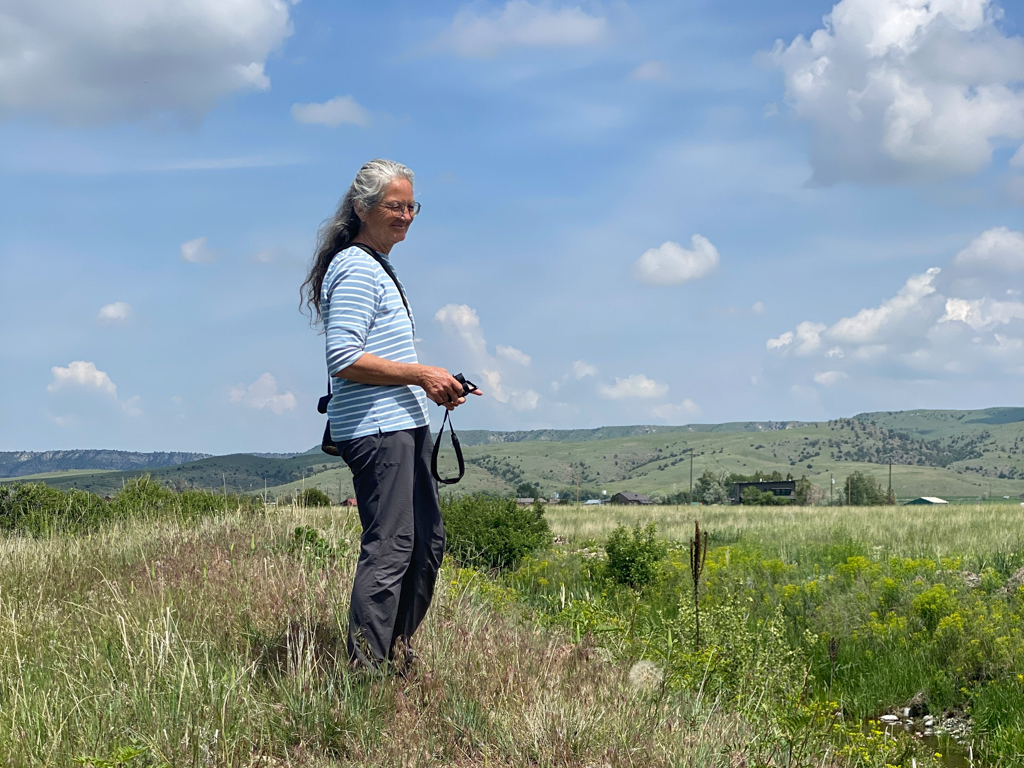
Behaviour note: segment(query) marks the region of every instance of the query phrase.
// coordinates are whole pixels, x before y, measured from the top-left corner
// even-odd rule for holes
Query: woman
[[[413,313],[389,259],[392,248],[404,239],[420,207],[413,195],[413,172],[401,164],[379,159],[363,165],[339,205],[336,214],[322,225],[312,266],[302,289],[305,300],[326,334],[326,356],[333,396],[327,409],[332,438],[352,472],[362,529],[361,549],[354,581],[349,618],[348,648],[354,667],[378,668],[391,664],[402,670],[415,659],[410,640],[429,608],[446,541],[435,484],[430,472],[431,445],[427,399],[452,409],[465,402],[462,385],[446,369],[419,364],[414,344],[415,328]]]

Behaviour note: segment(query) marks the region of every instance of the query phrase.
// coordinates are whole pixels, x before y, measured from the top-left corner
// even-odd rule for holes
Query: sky
[[[362,163],[383,156],[411,167],[422,212],[391,256],[416,315],[420,361],[464,373],[487,393],[455,412],[456,428],[501,430],[764,420],[824,420],[868,411],[1022,405],[1024,365],[1024,0],[669,1],[353,3],[270,0],[0,0],[0,450],[299,451],[318,443],[324,422],[314,409],[326,386],[323,338],[299,311],[299,294],[320,224],[330,216]]]

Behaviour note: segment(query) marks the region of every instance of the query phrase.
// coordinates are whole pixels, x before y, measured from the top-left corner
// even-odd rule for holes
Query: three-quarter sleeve
[[[327,310],[323,318],[326,335],[326,358],[329,375],[333,376],[354,363],[364,354],[367,338],[381,300],[378,281],[372,267],[356,259],[336,259],[326,276],[321,295],[321,306]]]

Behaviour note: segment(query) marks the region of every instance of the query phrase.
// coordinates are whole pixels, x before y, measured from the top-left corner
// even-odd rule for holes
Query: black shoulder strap
[[[361,243],[350,243],[348,247],[356,247],[362,250],[372,257],[384,270],[392,280],[400,294],[404,305],[411,319],[411,311],[403,289],[393,269],[387,260],[383,259],[375,250]]]

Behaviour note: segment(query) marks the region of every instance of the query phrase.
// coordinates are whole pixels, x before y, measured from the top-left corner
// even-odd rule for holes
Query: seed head
[[[647,660],[641,660],[634,664],[630,670],[628,678],[633,688],[639,691],[648,691],[658,686],[662,681],[662,672],[655,663]]]

